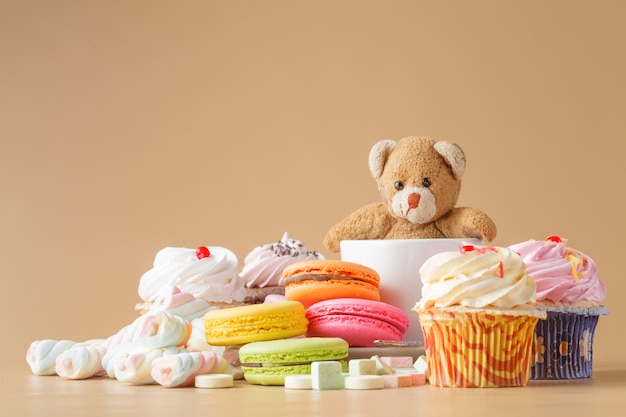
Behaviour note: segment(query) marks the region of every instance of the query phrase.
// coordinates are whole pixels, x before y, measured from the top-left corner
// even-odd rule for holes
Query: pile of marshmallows
[[[165,387],[182,387],[194,385],[196,376],[203,375],[214,375],[213,379],[203,378],[201,384],[211,387],[215,385],[232,385],[234,379],[242,378],[237,352],[228,348],[209,346],[205,339],[203,317],[206,311],[215,308],[174,287],[163,293],[151,309],[107,339],[96,339],[78,343],[68,340],[40,340],[32,342],[26,354],[26,360],[34,375],[57,375],[64,378],[76,380],[99,376],[107,376],[118,381],[135,384],[159,384]],[[180,312],[180,305],[188,305],[190,300],[195,306],[192,311]]]

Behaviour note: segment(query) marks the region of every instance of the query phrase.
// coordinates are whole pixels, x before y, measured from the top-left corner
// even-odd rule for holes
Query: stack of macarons
[[[353,347],[365,347],[374,346],[374,340],[386,340],[401,341],[409,325],[409,320],[405,312],[398,308],[380,301],[380,277],[376,271],[363,265],[339,260],[310,260],[294,263],[283,270],[282,282],[285,287],[285,299],[302,302],[306,309],[306,316],[309,322],[307,336],[312,337],[342,337]]]
[[[283,270],[282,283],[285,287],[285,298],[275,301],[209,311],[204,316],[205,335],[208,345],[238,347],[244,377],[249,383],[265,385],[283,385],[286,375],[311,374],[311,363],[330,360],[341,361],[349,357],[349,346],[373,346],[376,339],[400,341],[408,326],[408,318],[402,310],[380,301],[379,287],[380,279],[377,271],[362,265],[343,261],[315,259],[293,263]]]
[[[313,338],[303,337],[308,329],[308,321],[303,303],[296,301],[288,300],[261,304],[257,304],[210,311],[205,314],[204,319],[206,341],[211,345],[220,346],[238,346],[244,379],[253,384],[268,385],[283,385],[285,375],[310,374],[312,362],[323,360],[342,360],[349,356],[348,343],[340,338]]]

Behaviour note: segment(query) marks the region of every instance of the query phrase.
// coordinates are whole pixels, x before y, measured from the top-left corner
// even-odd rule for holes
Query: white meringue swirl
[[[238,273],[238,260],[235,254],[226,248],[213,246],[207,246],[211,256],[199,258],[194,249],[175,247],[166,247],[157,253],[154,260],[153,268],[144,273],[140,280],[138,291],[141,298],[147,302],[154,302],[162,289],[166,287],[178,287],[181,291],[190,293],[197,298],[203,299],[207,301],[231,303],[233,301],[241,301],[246,296],[242,281]]]

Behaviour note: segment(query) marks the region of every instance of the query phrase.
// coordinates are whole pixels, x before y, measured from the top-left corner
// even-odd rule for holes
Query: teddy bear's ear
[[[451,168],[454,175],[457,180],[460,180],[464,173],[465,167],[465,157],[462,149],[458,146],[449,142],[439,141],[434,144],[434,149],[443,157],[446,162]]]
[[[374,145],[370,151],[369,156],[369,168],[371,173],[375,180],[378,180],[382,174],[383,169],[387,159],[390,153],[396,145],[396,141],[388,139],[386,140],[382,140],[378,142]]]

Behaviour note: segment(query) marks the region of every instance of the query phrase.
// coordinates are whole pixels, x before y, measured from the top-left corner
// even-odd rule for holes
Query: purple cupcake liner
[[[579,309],[569,312],[547,310],[547,320],[540,320],[535,327],[533,357],[531,361],[530,380],[545,380],[590,378],[592,373],[593,339],[600,314],[607,314],[608,310],[604,309]]]

